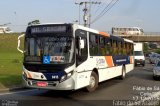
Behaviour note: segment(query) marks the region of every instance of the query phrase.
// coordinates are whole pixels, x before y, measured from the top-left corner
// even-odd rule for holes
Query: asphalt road
[[[153,80],[152,75],[152,67],[154,67],[150,64],[146,64],[145,68],[140,66],[139,67],[135,67],[135,69],[129,73],[127,75],[126,79],[122,80],[116,78],[100,83],[99,86],[95,92],[89,93],[84,91],[83,89],[75,91],[55,91],[43,90],[33,89],[21,90],[13,92],[12,91],[10,92],[0,93],[0,105],[5,106],[19,106],[23,105],[30,106],[70,106],[74,105],[79,106],[102,106],[100,105],[109,106],[124,106],[130,104],[134,102],[141,101],[149,97],[153,98],[149,100],[160,100],[160,96],[152,97],[152,96],[157,93],[160,89],[160,85],[159,80]],[[151,101],[146,103],[144,106],[147,106]],[[139,106],[144,104],[139,104],[137,103],[138,106]]]

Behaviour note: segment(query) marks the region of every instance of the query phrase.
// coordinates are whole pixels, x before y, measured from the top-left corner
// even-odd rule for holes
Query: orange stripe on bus
[[[112,56],[105,56],[106,63],[108,64],[108,67],[113,67],[114,66]]]
[[[31,74],[28,72],[27,75],[28,78],[32,78]]]
[[[109,34],[108,34],[104,32],[99,32],[100,35],[105,35],[103,36],[109,37]]]
[[[130,56],[130,61],[131,65],[133,62],[133,58],[134,57]]]

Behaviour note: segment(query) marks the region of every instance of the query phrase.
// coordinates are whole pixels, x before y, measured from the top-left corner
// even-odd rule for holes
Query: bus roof
[[[125,41],[131,43],[135,43],[131,40],[123,38],[124,40]]]
[[[32,26],[36,26],[47,25],[57,25],[55,24],[59,25],[64,24],[68,24],[66,23],[42,23],[40,24],[33,24],[28,26],[28,27]]]
[[[110,38],[114,40],[120,41],[124,41],[124,39],[119,36],[111,35]]]
[[[133,41],[126,39],[124,39],[120,37],[115,35],[111,35],[105,32],[99,31],[91,28],[85,27],[84,26],[72,23],[44,23],[42,24],[37,24],[29,26],[30,27],[35,26],[48,25],[61,25],[65,24],[68,25],[66,24],[70,25],[68,24],[72,25],[77,28],[83,29],[90,32],[103,35],[103,36],[107,36],[112,38],[113,39],[120,41],[126,41],[132,43],[133,43]]]

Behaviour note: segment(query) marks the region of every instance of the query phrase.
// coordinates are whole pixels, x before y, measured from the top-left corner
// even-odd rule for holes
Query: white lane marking
[[[0,93],[0,96],[4,95],[8,95],[12,94],[21,93],[32,91],[39,90],[37,89],[32,89],[30,90],[20,91],[10,92],[4,93]]]
[[[153,98],[159,98],[160,94],[160,91],[157,92],[150,96],[136,102],[128,104],[127,106],[134,106],[135,105],[136,106],[138,104],[140,104],[146,101],[153,100],[155,99]],[[155,100],[155,101],[159,102],[159,99]],[[139,105],[139,106],[140,106],[141,105]]]

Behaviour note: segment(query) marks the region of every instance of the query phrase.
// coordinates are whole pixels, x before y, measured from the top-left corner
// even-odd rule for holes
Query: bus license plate
[[[47,82],[37,82],[37,86],[42,87],[46,87],[47,86]]]

